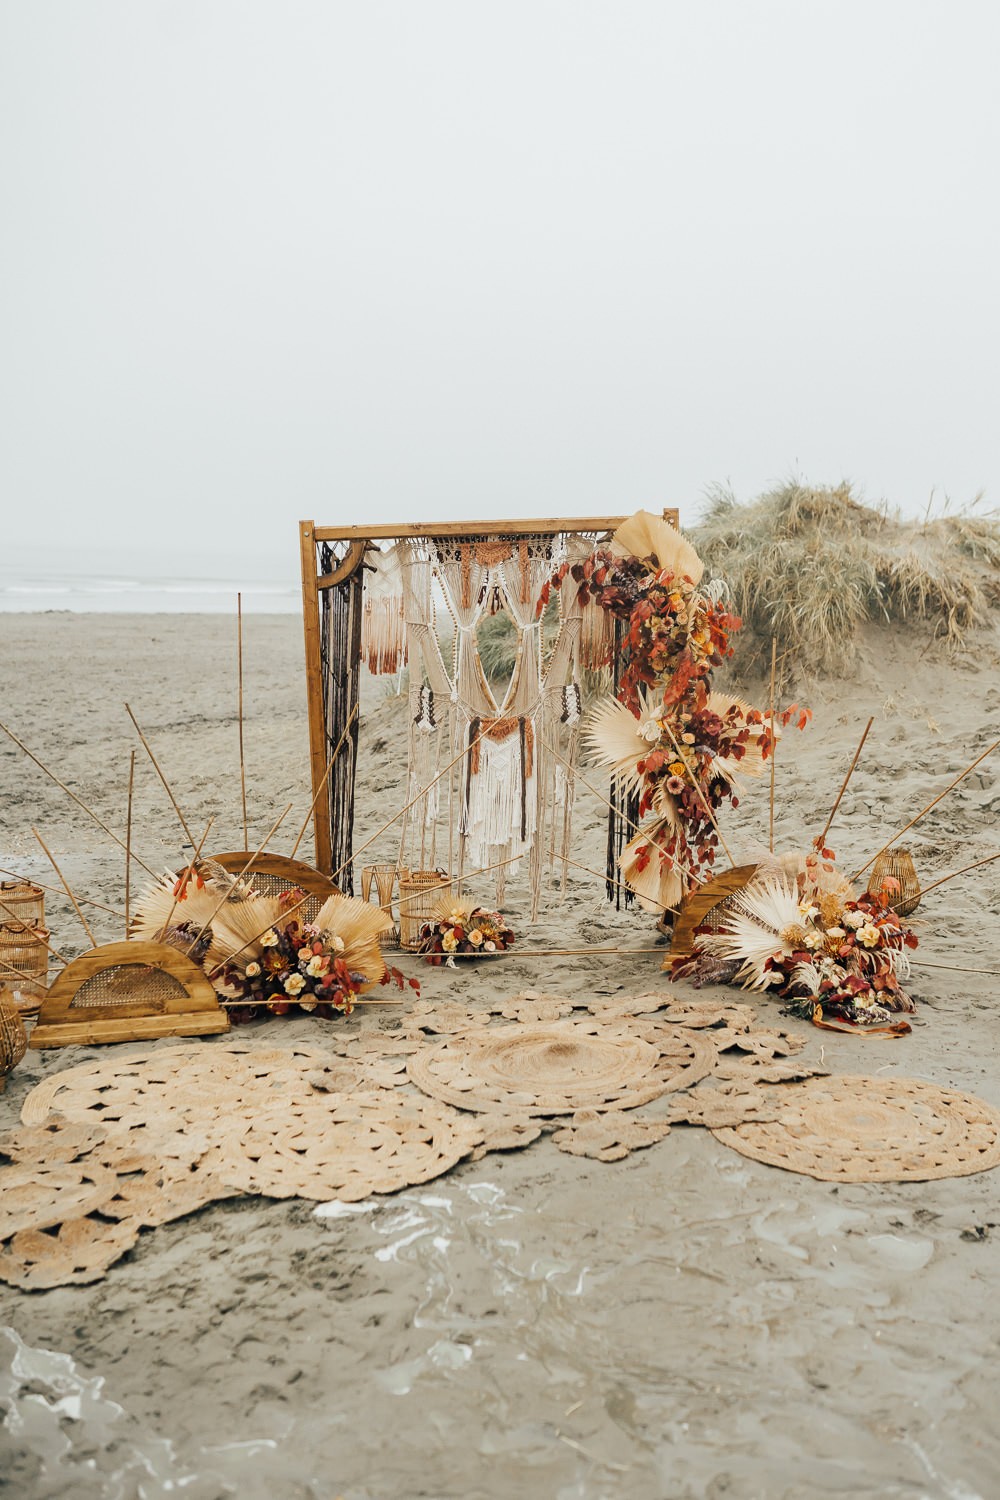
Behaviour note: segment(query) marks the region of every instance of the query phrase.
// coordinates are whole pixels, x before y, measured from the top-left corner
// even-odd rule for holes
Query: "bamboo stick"
[[[623,820],[625,824],[636,832],[641,832],[640,826],[627,816],[622,809],[616,807],[605,795],[592,785],[577,767],[565,757],[552,745],[540,736],[540,742],[543,748],[557,760],[607,807]]]
[[[64,965],[69,962],[47,939],[42,938],[38,928],[33,925],[24,923],[18,914],[0,899],[0,908],[13,918],[17,925],[32,933],[36,941],[43,943],[50,953]]]
[[[127,701],[125,707],[144,747],[171,802],[185,833],[188,843],[194,848],[196,841],[179,806],[171,788],[135,716]]]
[[[246,848],[248,843],[248,829],[244,740],[244,694],[243,671],[243,641],[241,591],[237,593],[238,631],[238,713],[239,749],[243,828],[244,838],[243,847]]]
[[[692,784],[718,836],[732,868],[736,868],[736,862],[725,840],[713,811],[701,788],[696,776],[692,775]],[[670,740],[679,760],[683,760],[682,753],[674,735],[667,721],[662,720],[663,728]]]
[[[510,864],[527,857],[525,853],[521,853],[478,869],[463,874],[462,883],[473,880],[479,876]],[[456,885],[454,879],[443,880],[440,885],[422,888],[419,893],[421,898],[438,890],[443,890]],[[387,903],[380,903],[379,910],[385,910],[391,908],[391,900]],[[456,900],[461,899],[461,884],[456,891]],[[401,906],[403,898],[399,899]],[[401,868],[397,865],[397,871]]]
[[[49,885],[32,876],[26,876],[4,869],[0,868],[0,875],[5,875],[18,882],[23,881],[32,884],[45,891],[62,896],[66,893],[61,888]],[[120,918],[123,914],[120,910],[96,901],[91,898],[79,897],[81,904],[88,905]]]
[[[74,801],[121,849],[125,849],[125,844],[80,797],[63,782],[4,724],[0,721],[0,728],[28,757],[39,769]],[[137,855],[133,857],[154,880],[160,877]]]
[[[351,857],[342,864],[330,877],[334,882],[347,866],[353,862],[397,821],[461,760],[475,748],[485,736],[484,730],[467,746],[463,746],[462,750],[412,798],[357,850],[352,852]]]
[[[214,815],[209,821],[201,840],[192,855],[183,875],[175,882],[173,902],[159,933],[157,941],[163,942],[170,927],[171,920],[180,898],[179,891],[184,889],[195,869],[205,843],[215,822]]]
[[[352,724],[358,714],[360,705],[356,703],[352,710],[347,723],[329,760],[320,785],[313,798],[294,845],[291,852],[291,858],[295,858],[314,812],[332,771],[333,766],[346,739]]]
[[[246,863],[234,880],[234,884],[238,883],[244,877],[291,809],[292,804],[288,804],[284,811],[271,827],[261,844]],[[228,889],[209,917],[202,925],[186,952],[189,958],[203,934],[210,926],[228,898]],[[304,905],[309,898],[307,895],[294,909]],[[265,927],[262,931],[269,930]]]
[[[637,893],[625,883],[607,876],[606,872],[602,873],[571,859],[567,856],[561,856],[560,861],[586,873],[603,882],[608,881],[633,897],[637,897]]]
[[[918,822],[1000,745],[1000,738],[992,744],[954,779],[950,784],[918,813],[905,827],[895,834],[850,878],[852,882],[857,880],[875,861],[884,852]]]
[[[92,948],[96,948],[98,945],[91,928],[66,878],[63,874],[55,858],[36,829],[32,827],[31,831],[49,860],[63,885],[67,895],[72,903],[89,939]]]
[[[240,1007],[254,1007],[269,1006],[276,1003],[287,1003],[295,1006],[299,1001],[288,997],[287,1002],[281,1001],[277,996],[272,999],[240,999],[219,998],[218,1002],[221,1008]],[[360,998],[353,1001],[353,1008],[370,1005],[404,1005],[407,1001],[407,997],[388,996],[373,998]],[[317,1000],[317,1004],[330,1003]]]
[[[1000,858],[1000,851],[982,859],[978,860],[944,876],[925,887],[920,888],[917,893],[917,899],[921,899],[926,894],[951,880],[969,871],[994,861]]]
[[[128,939],[130,923],[131,863],[131,845],[134,777],[136,753],[133,747],[130,753],[130,764],[127,799],[126,850],[125,875],[125,938]]]
[[[814,842],[814,847],[820,848],[824,845],[835,816],[857,764],[874,720],[874,716],[869,719],[850,765],[839,790],[823,831]]]
[[[772,636],[771,668],[770,673],[770,712],[769,723],[771,739],[770,770],[769,827],[769,850],[773,855],[774,849],[775,770],[775,759],[777,740],[775,733],[775,686],[776,664],[776,638]]]
[[[618,947],[602,947],[525,949],[516,947],[500,950],[489,955],[491,961],[498,957],[522,958],[529,957],[577,956],[598,955],[616,955],[623,956],[657,954],[662,957],[664,953],[664,944],[653,947],[626,948]],[[457,951],[449,955],[433,954],[434,957],[461,959],[473,959],[483,957],[480,952],[461,952]],[[425,959],[427,955],[416,955]]]
[[[943,971],[976,974],[991,977],[1000,977],[1000,970],[994,970],[937,963],[910,955],[910,963]]]

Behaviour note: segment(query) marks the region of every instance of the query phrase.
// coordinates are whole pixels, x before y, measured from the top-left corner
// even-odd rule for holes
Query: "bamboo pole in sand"
[[[859,759],[863,748],[874,721],[874,717],[870,717],[841,786],[822,832],[814,842],[814,847],[821,848],[825,843],[828,833]]]
[[[179,806],[172,790],[149,743],[127,701],[125,708],[153,765],[183,828],[188,842],[194,848],[196,841]]]
[[[968,766],[939,794],[920,811],[905,827],[895,834],[850,878],[852,882],[857,880],[875,861],[881,854],[885,852],[904,834],[918,822],[1000,745],[1000,738],[983,752]]]
[[[57,776],[4,724],[0,721],[0,728],[39,769],[63,791],[122,849],[126,847],[124,841],[118,837],[88,805]],[[157,873],[137,855],[132,856],[153,879],[158,879]]]
[[[55,858],[36,829],[32,827],[31,831],[49,860],[59,879],[63,885],[66,893],[73,905],[90,942],[92,948],[96,948],[98,945],[91,928],[66,878],[63,874]]]
[[[241,592],[237,592],[238,692],[238,725],[242,812],[244,840],[243,847],[247,848],[248,836],[248,828],[244,739],[244,694],[243,671],[243,637]]]

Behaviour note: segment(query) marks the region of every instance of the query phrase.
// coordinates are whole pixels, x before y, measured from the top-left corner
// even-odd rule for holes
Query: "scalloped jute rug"
[[[975,1096],[913,1079],[841,1076],[788,1084],[779,1090],[774,1118],[712,1130],[717,1139],[751,1159],[826,1181],[849,1183],[928,1180],[974,1174],[1000,1165],[1000,1112]]]
[[[690,1028],[648,1024],[609,1024],[593,1018],[562,1018],[545,1024],[521,1023],[473,1028],[411,1054],[407,1067],[409,1077],[424,1093],[464,1110],[481,1111],[504,1106],[543,1116],[570,1114],[586,1109],[632,1109],[670,1091],[690,1087],[712,1072],[718,1061],[718,1048],[708,1035]]]

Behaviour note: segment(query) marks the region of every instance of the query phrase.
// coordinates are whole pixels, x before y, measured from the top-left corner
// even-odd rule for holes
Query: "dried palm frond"
[[[338,895],[330,896],[312,923],[320,932],[341,940],[345,946],[341,955],[351,972],[367,975],[367,982],[361,987],[363,992],[382,980],[386,973],[386,966],[379,939],[393,928],[393,922],[389,915],[371,903],[352,897]]]
[[[625,846],[619,864],[620,877],[635,893],[642,908],[647,911],[657,912],[676,907],[684,896],[685,884],[682,874],[670,859],[661,858],[661,846],[655,841],[657,834],[676,829],[676,814],[650,823]],[[639,865],[648,855],[648,861],[643,869]]]
[[[701,941],[702,948],[720,958],[741,963],[736,977],[748,988],[762,990],[768,987],[769,977],[764,968],[767,959],[780,952],[788,956],[794,950],[786,935],[803,927],[797,887],[777,875],[751,881],[741,892],[732,895],[721,929],[716,933],[704,935]]]
[[[148,883],[141,893],[135,906],[129,928],[129,938],[136,940],[157,941],[166,926],[173,931],[185,925],[192,935],[208,922],[222,898],[222,891],[209,880],[200,890],[195,879],[190,879],[182,896],[176,895],[180,876],[168,871],[160,881]],[[182,933],[175,946],[184,938]],[[183,945],[190,942],[190,934]]]
[[[664,518],[640,509],[618,527],[612,538],[611,551],[619,555],[653,559],[660,571],[666,570],[678,577],[687,577],[696,586],[704,573],[704,566],[693,546]]]
[[[226,902],[213,918],[211,927],[212,939],[206,960],[206,967],[210,970],[226,963],[235,953],[242,969],[249,962],[259,960],[266,949],[262,938],[272,928],[287,922],[287,908],[278,897],[253,895],[242,901]]]
[[[588,714],[582,735],[590,760],[604,767],[629,790],[637,789],[641,779],[637,769],[638,762],[648,755],[661,736],[649,698],[640,699],[641,717],[636,717],[626,705],[613,697],[608,697],[596,705]],[[642,733],[643,725],[648,725],[649,739]]]
[[[735,764],[737,773],[755,777],[763,774],[765,766],[760,743],[761,737],[767,730],[767,725],[749,725],[750,737],[745,747],[746,754],[736,763],[723,758],[717,758],[714,765],[723,776],[730,778]],[[727,714],[735,707],[739,709],[745,720],[752,708],[743,699],[724,693],[712,691],[708,696],[707,708],[725,721]],[[774,730],[775,741],[781,737],[781,727],[776,724]]]

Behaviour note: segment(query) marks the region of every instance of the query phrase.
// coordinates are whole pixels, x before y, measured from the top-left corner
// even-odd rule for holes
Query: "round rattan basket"
[[[883,852],[875,860],[867,887],[868,893],[894,909],[900,917],[906,917],[917,909],[920,899],[920,884],[912,857],[908,849],[897,847]],[[888,881],[889,889],[883,888]]]
[[[34,998],[34,1010],[48,990],[48,931],[43,928],[29,928],[19,923],[0,924],[0,984],[19,991],[22,1002]]]
[[[5,988],[0,988],[0,1092],[4,1089],[7,1076],[24,1055],[27,1048],[27,1037],[24,1022],[20,1011],[9,992]]]
[[[15,927],[19,924],[27,928],[44,927],[45,914],[44,910],[45,896],[43,889],[27,881],[0,881],[0,921]]]
[[[401,948],[408,951],[418,951],[420,947],[420,929],[434,919],[441,899],[446,898],[451,889],[451,880],[439,870],[424,870],[412,871],[402,868],[399,873],[399,943]]]

